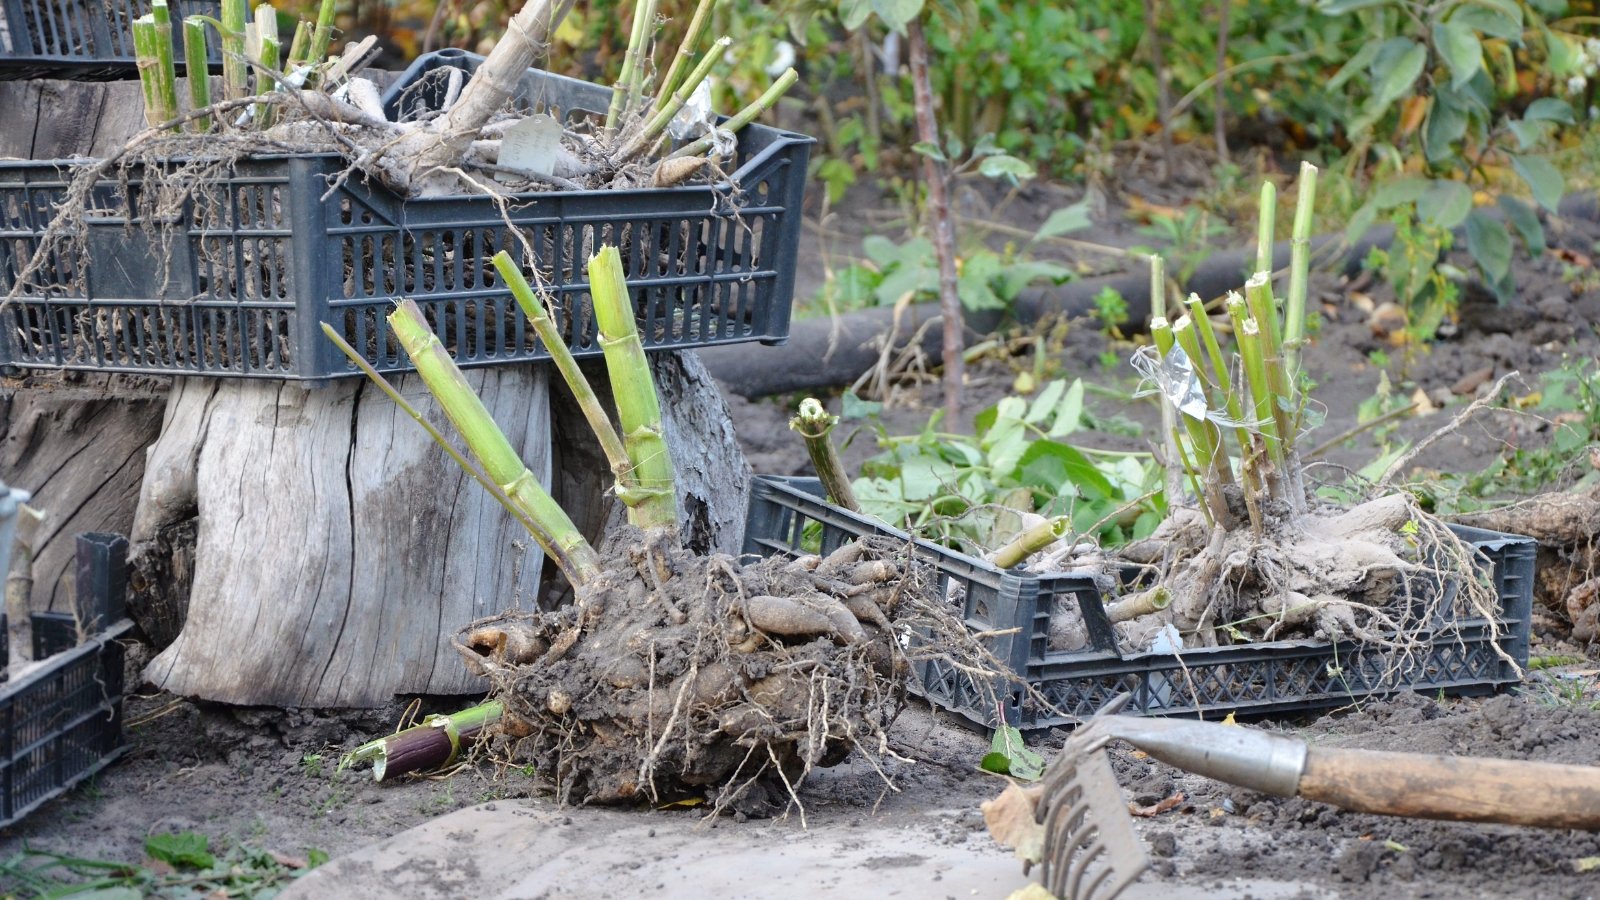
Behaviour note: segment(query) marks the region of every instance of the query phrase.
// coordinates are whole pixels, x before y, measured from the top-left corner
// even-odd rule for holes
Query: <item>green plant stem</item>
[[[720,126],[720,130],[736,133],[775,103],[799,79],[796,70],[789,68],[755,101],[741,110]],[[709,136],[698,139],[673,153],[670,158],[678,158],[697,155],[713,147],[713,139]]]
[[[456,761],[464,745],[476,740],[483,730],[499,721],[505,712],[500,701],[490,701],[452,714],[428,716],[422,723],[364,744],[342,757],[338,765],[338,771],[367,762],[372,762],[374,779],[381,782],[406,773],[440,768]]]
[[[153,57],[155,114],[157,119],[152,125],[170,122],[179,116],[179,108],[174,61],[173,31],[167,0],[153,0],[147,43]]]
[[[684,36],[672,61],[658,88],[653,107],[660,110],[668,98],[678,90],[678,79],[683,68],[694,55],[695,48],[709,21],[710,15],[716,4],[716,0],[699,0]],[[692,94],[693,87],[687,92]]]
[[[1300,350],[1305,339],[1305,312],[1309,268],[1311,232],[1316,193],[1318,168],[1308,162],[1302,162],[1301,166],[1291,244],[1291,266],[1283,338],[1286,365],[1290,379],[1297,379]]]
[[[305,63],[306,54],[308,53],[311,33],[314,26],[306,20],[302,20],[297,23],[286,60],[284,70],[286,74],[291,74]]]
[[[622,439],[614,427],[610,417],[571,352],[539,294],[529,285],[517,265],[506,251],[500,251],[493,258],[493,264],[537,334],[575,398],[599,443],[616,480],[619,497],[626,498],[637,495],[632,465]]]
[[[1187,301],[1191,318],[1200,334],[1215,375],[1215,382],[1221,395],[1229,419],[1235,422],[1244,422],[1243,409],[1237,392],[1231,382],[1230,368],[1222,351],[1203,301],[1197,294],[1191,293]],[[1251,442],[1248,429],[1241,426],[1234,431],[1240,446],[1241,476],[1245,478],[1248,487],[1251,477],[1247,468],[1243,464],[1251,450]]]
[[[614,134],[622,117],[634,106],[637,99],[637,84],[644,66],[641,57],[645,51],[654,22],[656,0],[636,0],[628,45],[625,51],[618,79],[614,86],[605,121],[605,129],[608,136]]]
[[[858,513],[861,509],[830,433],[840,420],[827,412],[822,403],[814,398],[807,398],[800,403],[797,415],[790,420],[789,427],[801,435],[814,468],[832,503]]]
[[[1149,257],[1150,277],[1150,310],[1152,315],[1165,317],[1167,310],[1167,290],[1164,259],[1158,255],[1153,254]]]
[[[600,572],[598,556],[572,521],[521,460],[426,321],[414,301],[405,300],[387,317],[393,333],[405,350],[421,376],[491,480],[534,521],[551,540],[545,551],[561,566],[576,587],[589,582]]]
[[[1260,344],[1272,399],[1271,408],[1278,432],[1285,444],[1285,458],[1292,450],[1295,413],[1298,405],[1287,376],[1278,335],[1275,302],[1271,292],[1270,275],[1265,272],[1258,272],[1246,282],[1246,304],[1251,316],[1260,326]]]
[[[620,254],[615,246],[605,246],[588,261],[588,273],[599,340],[605,356],[626,451],[631,462],[637,498],[625,498],[632,523],[646,531],[677,532],[677,515],[673,465],[664,435],[658,395],[637,329],[634,308],[627,288]]]
[[[1225,486],[1233,483],[1232,471],[1223,452],[1221,429],[1209,420],[1197,420],[1185,415],[1186,422],[1191,424],[1189,428],[1191,439],[1196,441],[1197,455],[1204,459],[1209,481],[1214,478],[1219,485]],[[1189,315],[1179,317],[1172,329],[1175,341],[1189,359],[1192,369],[1206,389],[1208,409],[1221,408],[1220,393],[1214,386],[1209,386],[1205,377],[1205,361],[1196,326]],[[1194,426],[1198,426],[1198,436]]]
[[[211,106],[210,78],[206,47],[205,20],[199,16],[189,16],[183,22],[186,75],[191,109],[204,110]],[[195,120],[193,124],[195,132],[204,133],[211,128],[211,116],[204,116]]]
[[[1070,516],[1059,516],[1037,524],[1023,531],[996,552],[991,561],[995,565],[1003,569],[1008,569],[1021,564],[1034,554],[1068,535],[1071,527]]]
[[[141,17],[134,20],[130,26],[144,105],[146,125],[154,129],[166,121],[159,118],[159,102],[157,94],[159,81],[157,70],[158,63],[152,43],[153,22],[147,21],[149,17]]]
[[[1211,432],[1206,422],[1196,419],[1181,411],[1173,409],[1189,438],[1201,472],[1208,472],[1212,469],[1215,453],[1215,448]],[[1176,344],[1176,331],[1163,316],[1151,319],[1150,331],[1161,358],[1165,361],[1171,354]],[[1199,365],[1199,357],[1192,357],[1191,365]],[[1197,492],[1197,498],[1204,502],[1204,495]],[[1164,404],[1171,405],[1171,401],[1163,397]]]
[[[1262,340],[1258,322],[1254,318],[1244,317],[1240,323],[1236,339],[1253,401],[1253,409],[1259,429],[1266,443],[1268,456],[1279,473],[1283,473],[1284,455],[1283,448],[1273,412],[1273,395],[1261,346]]]
[[[1263,182],[1260,194],[1260,203],[1258,227],[1257,258],[1255,272],[1273,271],[1273,249],[1275,233],[1276,187],[1271,181]]]
[[[315,28],[312,34],[310,46],[306,55],[306,61],[313,66],[320,66],[327,58],[335,17],[335,0],[322,0]],[[306,87],[315,87],[320,80],[320,75],[314,72],[307,78]]]
[[[259,41],[259,55],[256,62],[264,68],[272,72],[277,72],[280,66],[280,39],[275,8],[266,3],[261,3],[255,9],[255,23]],[[276,111],[270,104],[260,103],[254,109],[257,127],[263,129],[270,128],[276,117]],[[258,93],[265,93],[272,89],[271,82],[258,81]]]
[[[221,0],[221,29],[220,36],[223,59],[224,99],[228,101],[238,100],[249,96],[249,69],[245,54],[245,33],[248,11],[247,0]]]
[[[658,105],[654,114],[622,151],[620,158],[626,160],[636,157],[645,151],[666,129],[672,119],[687,102],[697,88],[708,76],[724,50],[732,43],[731,38],[724,36],[713,43],[712,47],[691,72],[681,87],[673,94],[665,105]]]

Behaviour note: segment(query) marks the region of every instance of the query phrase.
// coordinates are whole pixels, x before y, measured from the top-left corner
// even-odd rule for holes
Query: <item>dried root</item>
[[[999,670],[962,623],[941,604],[929,569],[912,561],[903,545],[864,540],[845,546],[827,558],[767,559],[743,568],[727,556],[699,557],[671,548],[634,546],[616,551],[599,581],[583,589],[575,605],[551,613],[510,613],[477,623],[459,635],[457,646],[473,670],[488,677],[506,712],[500,748],[504,755],[534,766],[553,780],[560,800],[585,803],[658,802],[696,794],[750,813],[771,813],[795,800],[795,792],[813,767],[836,765],[854,751],[875,759],[886,745],[886,730],[904,705],[907,679],[917,659],[936,653],[951,656],[969,671],[994,680]],[[932,639],[912,643],[913,632]]]

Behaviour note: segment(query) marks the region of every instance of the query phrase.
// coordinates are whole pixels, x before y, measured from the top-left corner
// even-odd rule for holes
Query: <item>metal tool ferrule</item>
[[[1295,796],[1306,763],[1308,749],[1302,740],[1270,734],[1253,729],[1202,722],[1132,718],[1123,716],[1112,716],[1095,721],[1095,727],[1103,733],[1127,741],[1154,758],[1183,770],[1276,796]]]

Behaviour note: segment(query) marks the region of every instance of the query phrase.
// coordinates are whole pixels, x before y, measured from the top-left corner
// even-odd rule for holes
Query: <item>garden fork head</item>
[[[1112,736],[1096,726],[1103,718],[1114,715],[1128,703],[1132,695],[1124,694],[1114,699],[1075,731],[1042,779],[1042,792],[1035,808],[1036,820],[1044,826],[1041,881],[1046,889],[1059,900],[1112,900],[1139,877],[1150,864],[1133,830],[1129,813],[1103,748]]]

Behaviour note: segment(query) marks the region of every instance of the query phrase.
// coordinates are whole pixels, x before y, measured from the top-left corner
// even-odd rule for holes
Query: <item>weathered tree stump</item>
[[[375,708],[402,694],[464,694],[484,687],[463,666],[450,642],[458,629],[483,616],[538,603],[544,556],[517,524],[401,411],[373,387],[352,381],[321,388],[181,378],[171,398],[161,436],[152,449],[134,529],[133,562],[140,584],[160,587],[158,573],[187,569],[185,537],[194,535],[192,585],[159,603],[142,603],[147,632],[178,635],[149,665],[145,675],[155,686],[186,696],[243,705]],[[715,386],[691,354],[653,356],[664,390],[668,437],[678,458],[690,460],[679,498],[690,540],[703,548],[738,552],[749,475]],[[522,365],[469,371],[468,377],[531,469],[549,483],[552,456],[560,455],[562,475],[551,489],[593,535],[615,520],[601,486],[608,475],[580,418],[567,418],[551,429],[547,367]],[[403,376],[396,386],[448,434],[448,426],[416,376]],[[555,579],[545,579],[544,592],[559,593]]]

